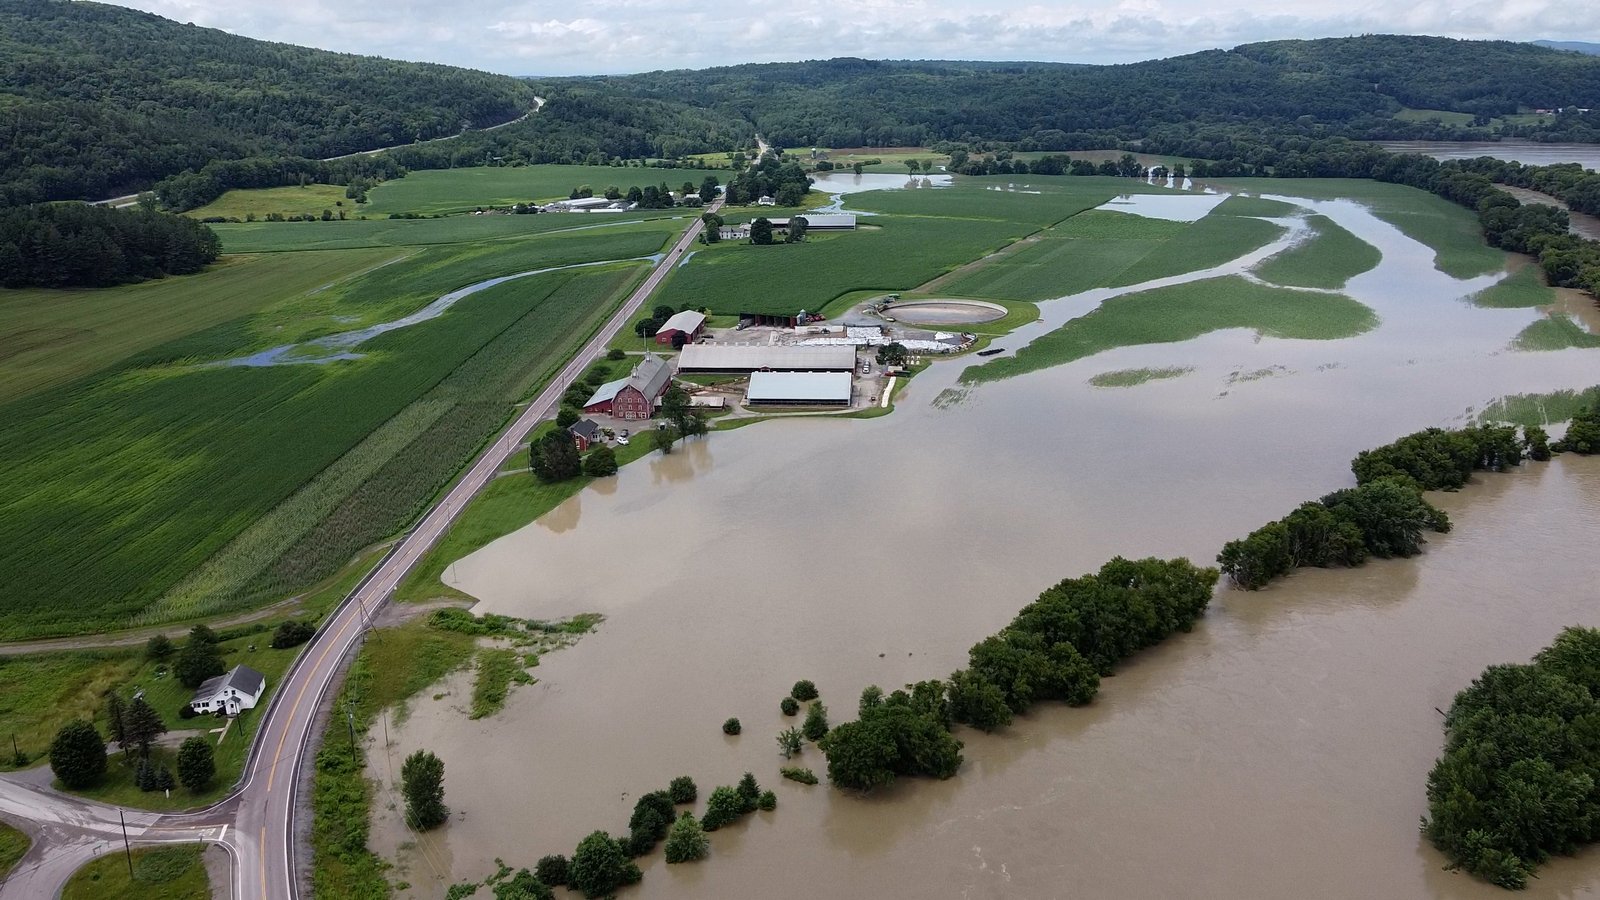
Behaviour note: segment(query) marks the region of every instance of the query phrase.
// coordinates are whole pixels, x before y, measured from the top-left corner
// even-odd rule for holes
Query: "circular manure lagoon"
[[[974,324],[988,322],[1001,318],[1008,311],[1001,305],[981,301],[941,299],[937,300],[896,302],[882,310],[883,315],[908,324],[936,325]]]

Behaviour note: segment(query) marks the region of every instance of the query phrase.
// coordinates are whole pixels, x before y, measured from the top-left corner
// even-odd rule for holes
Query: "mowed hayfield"
[[[860,218],[858,231],[809,235],[803,243],[755,246],[745,242],[726,242],[701,248],[690,262],[676,270],[662,290],[662,303],[707,307],[715,313],[789,313],[821,310],[842,295],[856,291],[909,291],[1060,222],[1066,221],[1127,191],[1154,192],[1162,190],[1121,178],[1040,178],[1037,194],[1005,190],[1004,178],[963,178],[950,188],[868,192],[848,196],[848,208],[877,213]],[[748,211],[734,208],[727,217],[733,221]]]
[[[482,243],[232,256],[217,271],[265,266],[255,284],[274,293],[232,313],[145,339],[89,375],[32,392],[0,409],[0,462],[8,474],[0,490],[0,576],[9,588],[0,601],[0,639],[17,639],[200,617],[284,597],[326,577],[367,546],[404,528],[507,419],[514,405],[551,377],[576,346],[595,332],[647,268],[638,258],[657,253],[682,223],[658,221],[580,233],[550,234]],[[471,295],[435,319],[383,334],[357,347],[359,359],[262,368],[212,365],[245,353],[397,318],[448,292],[485,279],[552,267],[612,260],[620,262],[523,277]],[[301,279],[298,291],[284,285],[295,268],[341,257],[343,267]],[[87,306],[116,292],[58,296],[61,303]],[[154,287],[192,290],[187,279],[170,279]],[[86,337],[79,355],[93,356],[95,343]]]
[[[358,215],[358,204],[345,196],[347,188],[343,185],[316,184],[229,190],[208,205],[183,213],[192,218],[226,217],[243,219],[251,215],[262,218],[270,214],[320,216],[325,209],[337,216],[341,210],[350,219]]]
[[[467,211],[480,207],[507,206],[521,202],[544,202],[568,197],[573,189],[588,184],[597,197],[613,185],[625,193],[630,187],[665,184],[672,190],[679,191],[685,182],[692,183],[697,191],[706,175],[713,175],[725,182],[729,173],[697,169],[563,165],[526,166],[417,171],[376,186],[369,193],[369,201],[360,212],[371,217],[400,213],[434,214]]]

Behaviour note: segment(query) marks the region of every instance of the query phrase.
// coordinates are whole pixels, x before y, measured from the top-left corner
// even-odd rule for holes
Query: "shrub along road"
[[[391,550],[331,615],[291,668],[262,720],[238,792],[227,800],[202,812],[179,815],[128,812],[129,836],[139,842],[208,841],[226,845],[234,860],[233,900],[286,900],[303,894],[295,871],[310,875],[303,860],[296,866],[296,793],[302,783],[302,767],[313,752],[312,741],[322,701],[335,689],[343,660],[359,643],[375,613],[467,505],[517,450],[521,437],[553,413],[562,394],[606,349],[611,335],[629,324],[704,228],[698,216],[611,319],[580,350],[513,423],[503,431],[450,490]],[[49,790],[47,768],[0,777],[0,814],[25,824],[36,842],[14,875],[0,885],[0,900],[54,896],[72,872],[90,859],[115,849],[121,834],[118,808],[64,796]],[[706,210],[714,213],[722,206],[719,199]]]

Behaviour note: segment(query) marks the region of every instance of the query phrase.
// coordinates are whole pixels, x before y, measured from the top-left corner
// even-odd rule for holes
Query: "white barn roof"
[[[797,217],[806,219],[808,229],[855,229],[858,218],[853,214],[836,214],[806,213]]]
[[[746,344],[692,344],[684,347],[679,358],[679,371],[707,370],[712,371],[805,370],[828,371],[832,370],[849,371],[855,367],[855,349],[850,346],[813,346]]]
[[[686,310],[677,313],[666,320],[658,329],[658,333],[676,330],[691,334],[705,323],[706,319],[705,315],[697,311],[691,310]]]
[[[750,377],[747,399],[750,403],[793,402],[848,403],[851,396],[852,375],[847,372],[768,372],[756,371]]]

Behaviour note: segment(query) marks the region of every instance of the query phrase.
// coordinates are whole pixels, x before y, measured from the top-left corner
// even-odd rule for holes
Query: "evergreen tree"
[[[115,689],[107,693],[106,704],[106,711],[108,727],[108,735],[110,740],[117,743],[126,757],[129,748],[124,725],[125,717],[125,708],[120,696]]]
[[[666,840],[665,858],[668,865],[695,861],[705,858],[709,851],[709,841],[701,824],[690,811],[684,811],[672,825]]]
[[[812,704],[809,708],[801,729],[806,739],[813,741],[818,741],[825,737],[829,729],[826,714],[826,707],[819,701]]]
[[[186,739],[180,747],[177,758],[178,778],[187,789],[194,793],[199,793],[209,786],[214,779],[216,770],[213,747],[208,739],[197,735]]]
[[[141,758],[148,758],[152,744],[162,734],[167,733],[167,727],[158,712],[140,696],[128,703],[123,715],[123,740],[137,752]]]
[[[92,786],[104,775],[107,766],[105,743],[92,724],[79,718],[63,726],[52,740],[49,755],[52,771],[67,789],[78,790]]]

